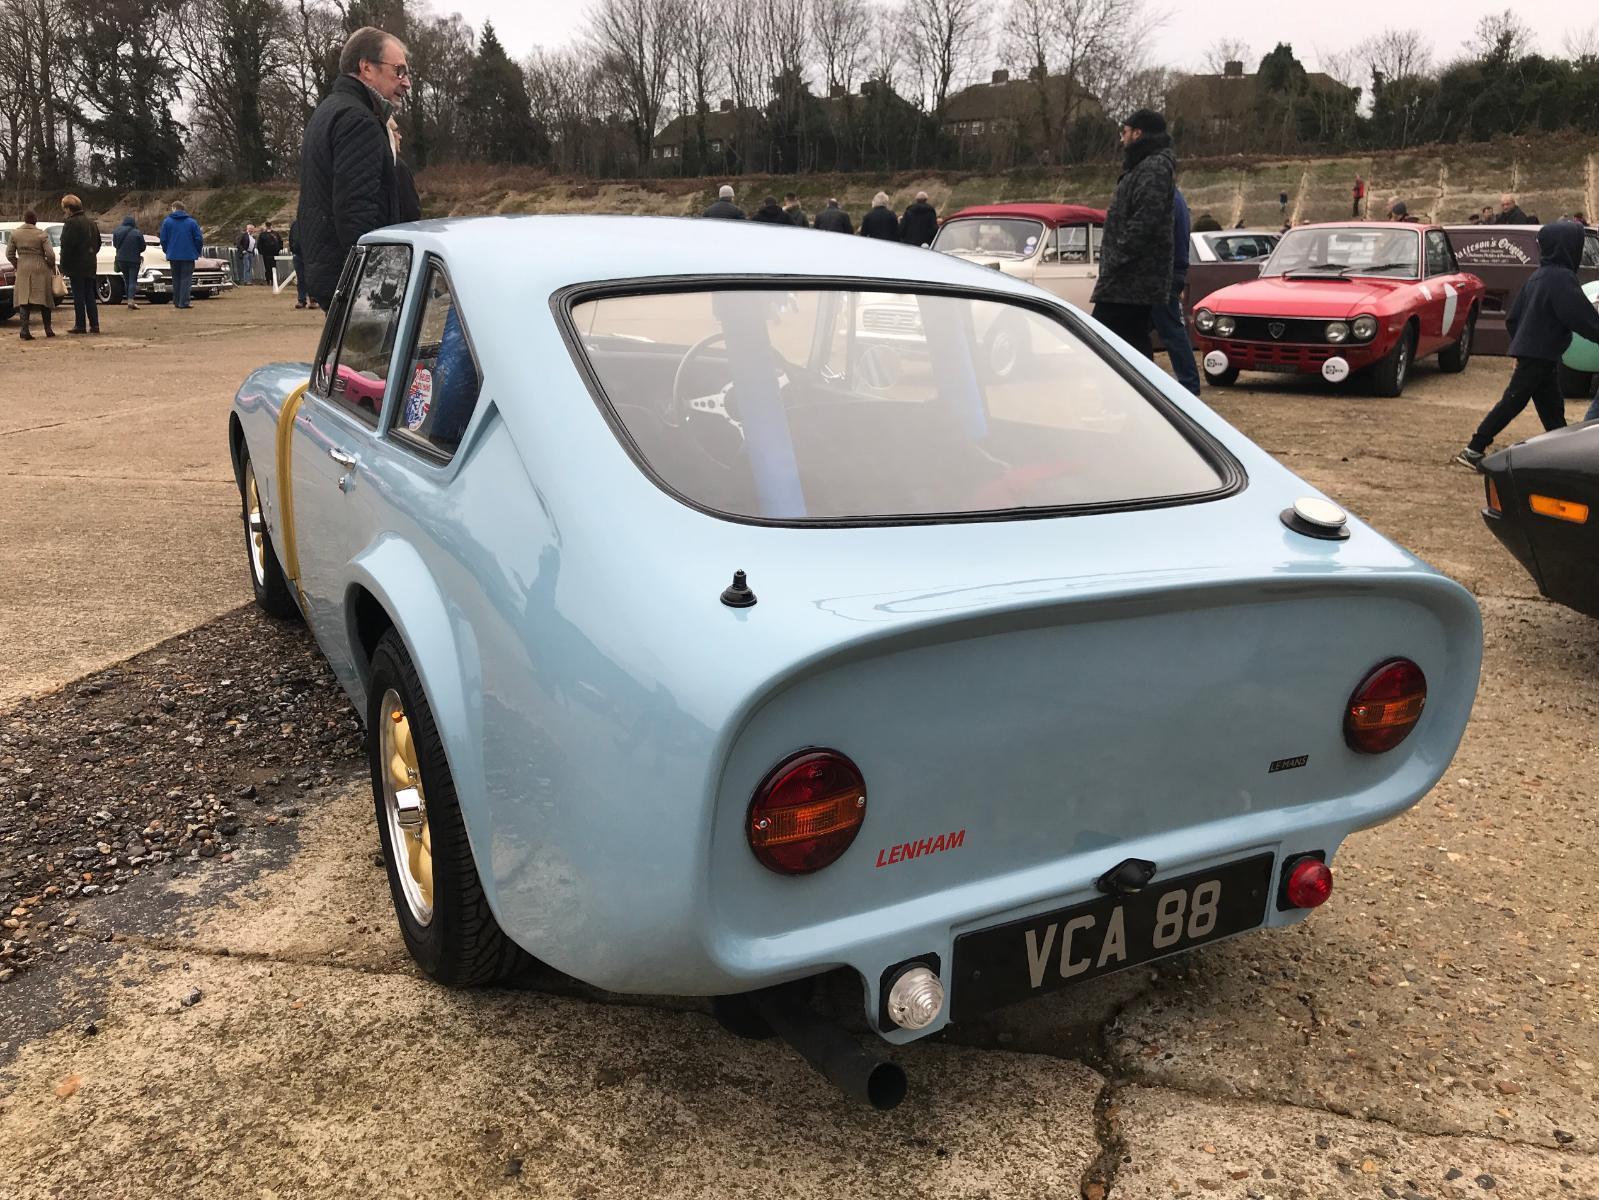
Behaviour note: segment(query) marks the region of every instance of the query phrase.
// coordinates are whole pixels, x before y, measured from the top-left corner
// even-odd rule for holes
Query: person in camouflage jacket
[[[1122,125],[1123,167],[1104,225],[1099,277],[1092,294],[1093,316],[1144,356],[1152,357],[1150,308],[1168,301],[1173,277],[1174,195],[1176,162],[1165,120],[1159,113],[1142,108],[1130,115]]]

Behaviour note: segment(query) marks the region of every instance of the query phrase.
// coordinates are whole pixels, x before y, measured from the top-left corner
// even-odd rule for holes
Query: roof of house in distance
[[[1080,224],[1103,225],[1106,211],[1081,205],[1054,203],[1029,203],[1007,203],[968,207],[951,214],[946,220],[953,220],[971,217],[1009,217],[1039,220],[1050,226]]]

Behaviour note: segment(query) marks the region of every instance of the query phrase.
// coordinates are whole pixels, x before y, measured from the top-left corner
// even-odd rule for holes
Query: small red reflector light
[[[1284,891],[1285,896],[1292,907],[1306,909],[1318,907],[1330,897],[1333,884],[1332,871],[1322,862],[1313,858],[1304,858],[1292,866]]]
[[[781,874],[803,874],[817,871],[835,862],[853,841],[863,822],[866,806],[866,790],[862,774],[848,758],[833,750],[808,750],[789,757],[770,772],[755,793],[749,809],[746,832],[752,850],[763,865]]]
[[[1346,743],[1354,750],[1364,753],[1380,753],[1394,748],[1406,738],[1421,716],[1426,700],[1426,681],[1421,669],[1409,659],[1397,658],[1380,664],[1360,684],[1346,706],[1344,729]]]

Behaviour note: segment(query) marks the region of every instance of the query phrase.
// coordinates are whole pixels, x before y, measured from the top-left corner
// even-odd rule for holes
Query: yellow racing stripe
[[[304,599],[299,586],[299,570],[293,499],[292,466],[292,450],[294,423],[308,386],[307,382],[298,386],[284,401],[278,418],[276,444],[276,478],[283,558],[288,579],[300,596],[303,611]]]

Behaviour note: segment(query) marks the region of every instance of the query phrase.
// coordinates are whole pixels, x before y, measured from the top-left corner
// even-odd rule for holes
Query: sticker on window
[[[403,417],[406,428],[412,431],[418,430],[424,422],[431,406],[433,383],[431,372],[424,366],[418,364],[408,392]]]

